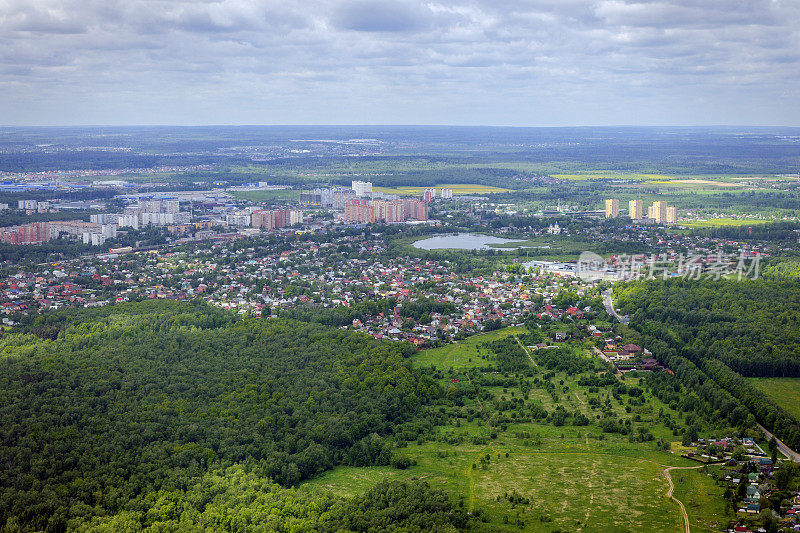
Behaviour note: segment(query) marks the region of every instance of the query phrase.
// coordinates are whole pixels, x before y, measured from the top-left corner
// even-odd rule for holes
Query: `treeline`
[[[241,319],[200,304],[148,302],[43,318],[26,326],[28,332],[47,331],[47,340],[24,332],[0,338],[0,507],[0,527],[14,523],[24,530],[62,531],[68,523],[100,514],[117,514],[145,495],[177,490],[212,468],[247,462],[261,475],[288,487],[339,464],[387,464],[392,458],[392,443],[398,433],[413,440],[424,425],[423,408],[443,395],[435,381],[414,371],[398,346],[355,333],[297,321]]]
[[[756,389],[741,376],[719,361],[711,360],[705,360],[702,367],[706,373],[738,399],[753,413],[758,421],[773,433],[779,436],[792,447],[800,446],[800,423],[793,417],[771,401],[764,393]]]
[[[386,316],[390,315],[397,304],[397,300],[393,297],[379,300],[370,300],[347,306],[340,306],[328,308],[324,308],[313,305],[300,306],[280,311],[282,317],[308,322],[340,327],[351,325],[354,320],[364,321],[369,316],[376,316],[382,313]]]
[[[789,242],[796,243],[798,236],[797,230],[800,230],[800,224],[792,222],[777,222],[773,223],[755,223],[751,225],[734,226],[732,225],[695,229],[691,232],[696,235],[719,239],[728,239],[740,241],[751,241]],[[790,209],[797,209],[797,199],[792,197]]]
[[[256,531],[283,533],[302,531],[334,532],[351,531],[357,532],[394,530],[416,532],[465,530],[474,518],[450,501],[444,493],[423,481],[383,481],[359,497],[343,498],[319,491],[286,489],[237,464],[226,469],[216,469],[193,480],[188,487],[156,493],[136,502],[136,509],[123,511],[115,515],[72,522],[70,527],[80,533],[114,533],[125,531],[206,531],[233,533]]]
[[[570,375],[576,375],[585,372],[598,370],[596,359],[578,356],[568,348],[549,348],[536,350],[534,356],[537,364],[543,367],[556,372],[564,372]]]

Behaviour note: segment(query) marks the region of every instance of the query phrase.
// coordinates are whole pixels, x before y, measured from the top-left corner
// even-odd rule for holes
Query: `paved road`
[[[791,460],[796,463],[800,463],[800,454],[794,451],[790,448],[784,443],[776,437],[777,444],[778,446],[778,450]],[[774,436],[768,430],[759,424],[757,424],[762,431],[765,435],[768,441]]]
[[[615,309],[612,302],[611,298],[612,290],[608,289],[603,292],[603,299],[605,308],[609,315],[614,316],[617,320],[623,324],[627,325],[629,323],[629,319],[620,315]]]

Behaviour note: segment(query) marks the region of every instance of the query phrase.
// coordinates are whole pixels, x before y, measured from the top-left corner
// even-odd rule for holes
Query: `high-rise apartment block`
[[[658,223],[662,223],[666,222],[667,212],[666,214],[667,206],[666,201],[655,201],[652,206],[652,218]]]
[[[29,224],[17,226],[7,227],[0,229],[0,242],[17,245],[28,244],[39,244],[48,241],[50,238],[49,223],[37,222]]]
[[[614,218],[618,217],[619,213],[619,199],[605,199],[605,218]]]
[[[303,219],[302,211],[285,209],[279,209],[275,210],[258,210],[252,213],[251,222],[253,227],[269,230],[290,226],[296,223],[301,223]]]
[[[316,205],[338,209],[344,208],[345,203],[356,195],[353,189],[341,187],[332,188],[316,189],[309,192],[301,192],[299,200],[301,204],[310,205]]]
[[[357,181],[352,181],[351,186],[352,190],[355,192],[356,196],[362,197],[371,195],[373,186],[371,182]]]
[[[643,210],[644,206],[642,200],[630,200],[629,203],[629,215],[630,219],[635,220],[639,220],[643,218]]]
[[[344,220],[351,223],[400,222],[407,220],[428,220],[428,203],[418,199],[376,200],[369,200],[361,198],[356,198],[348,201],[345,205]]]

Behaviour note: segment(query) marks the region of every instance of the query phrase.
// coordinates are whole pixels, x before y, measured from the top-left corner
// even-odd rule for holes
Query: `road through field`
[[[666,467],[663,471],[664,475],[668,481],[669,487],[667,491],[666,496],[678,503],[682,513],[685,529],[685,533],[691,533],[690,528],[688,515],[684,505],[681,501],[673,496],[674,486],[670,473],[671,470],[686,470],[703,468],[704,464],[699,466],[687,467]]]

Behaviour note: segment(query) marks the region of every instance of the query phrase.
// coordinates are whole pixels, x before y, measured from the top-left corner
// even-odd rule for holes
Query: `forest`
[[[630,314],[633,322],[644,327],[663,325],[664,340],[685,346],[694,360],[709,358],[718,359],[740,374],[751,377],[800,377],[800,287],[794,281],[748,280],[744,281],[682,280],[640,282],[629,284],[620,291],[621,312]]]
[[[800,287],[793,281],[747,280],[743,281],[681,280],[650,280],[624,284],[618,293],[621,311],[631,315],[631,325],[641,333],[643,342],[648,345],[659,360],[667,364],[687,387],[714,407],[718,416],[734,425],[740,425],[749,412],[763,425],[792,447],[800,446],[800,422],[753,387],[742,377],[800,377]]]
[[[63,531],[69,525],[128,510],[144,521],[154,513],[159,494],[187,491],[193,481],[214,469],[245,465],[250,475],[269,479],[287,488],[336,465],[390,465],[397,432],[415,439],[427,407],[443,396],[435,381],[414,371],[401,346],[378,341],[366,335],[284,319],[242,319],[199,303],[145,302],[52,315],[30,324],[26,331],[2,336],[0,347],[0,523],[27,531]]]

